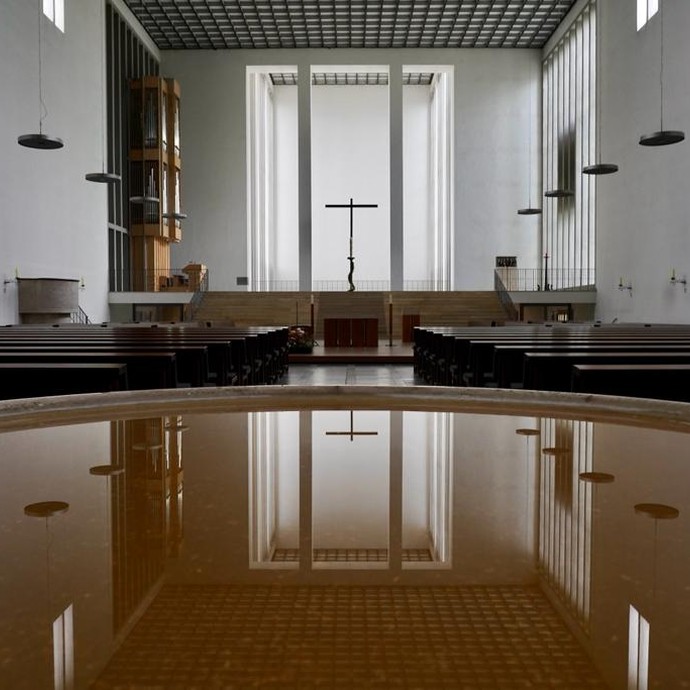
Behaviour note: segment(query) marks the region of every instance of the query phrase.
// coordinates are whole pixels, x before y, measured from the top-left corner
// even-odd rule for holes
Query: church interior
[[[690,234],[687,229],[690,105],[690,3],[673,0],[0,0],[0,275],[0,551],[9,568],[0,579],[0,685],[15,688],[341,688],[684,687],[690,680],[686,655],[690,545],[684,543],[690,391]]]

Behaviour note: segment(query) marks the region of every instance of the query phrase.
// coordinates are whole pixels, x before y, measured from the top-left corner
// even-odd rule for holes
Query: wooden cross
[[[354,204],[352,198],[350,198],[349,204],[325,204],[326,208],[350,208],[350,224],[349,247],[349,254],[348,258],[350,269],[348,275],[348,281],[350,286],[348,291],[355,291],[355,286],[352,279],[354,271],[353,239],[353,208],[377,208],[379,204]]]
[[[349,436],[351,442],[354,441],[354,436],[369,436],[378,435],[378,431],[354,431],[354,419],[353,417],[354,413],[352,409],[350,412],[350,431],[326,431],[325,435],[345,436]]]

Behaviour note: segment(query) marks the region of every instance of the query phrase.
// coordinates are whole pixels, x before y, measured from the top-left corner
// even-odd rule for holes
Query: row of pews
[[[690,325],[680,324],[521,324],[499,327],[416,327],[414,335],[414,364],[416,374],[432,385],[487,387],[608,394],[690,402]]]
[[[0,399],[10,399],[81,393],[187,387],[260,385],[276,383],[288,370],[288,327],[231,327],[176,323],[172,324],[119,324],[85,325],[63,324],[51,326],[11,325],[0,327]]]

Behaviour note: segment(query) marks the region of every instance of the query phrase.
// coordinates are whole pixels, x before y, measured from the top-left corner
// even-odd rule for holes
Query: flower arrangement
[[[290,326],[288,336],[288,347],[290,352],[301,353],[311,353],[316,342],[312,336],[311,328],[307,326]]]

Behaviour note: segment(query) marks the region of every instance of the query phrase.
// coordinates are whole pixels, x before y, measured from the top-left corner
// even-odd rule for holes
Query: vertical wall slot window
[[[657,12],[659,8],[659,0],[637,0],[637,31],[641,30],[646,24]]]
[[[649,623],[632,604],[629,609],[628,674],[628,690],[647,690],[648,683],[650,627]]]
[[[60,31],[65,32],[64,0],[43,0],[43,13]]]
[[[549,201],[545,204],[542,243],[544,258],[545,283],[552,289],[564,289],[595,284],[595,186],[589,175],[576,174],[583,166],[583,162],[596,159],[596,57],[597,4],[591,0],[573,21],[563,37],[548,54],[543,63],[543,175],[545,194]]]

